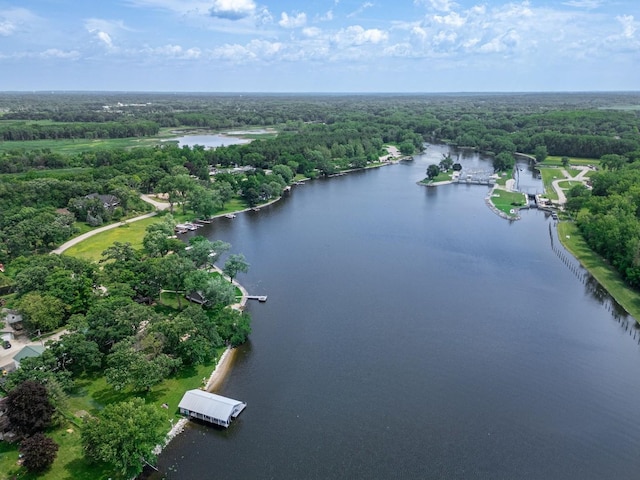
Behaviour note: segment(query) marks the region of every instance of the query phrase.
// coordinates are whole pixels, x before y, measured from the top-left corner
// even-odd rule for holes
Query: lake
[[[235,478],[268,479],[386,478],[455,479],[632,479],[640,473],[640,416],[634,413],[640,402],[640,335],[634,323],[558,243],[552,218],[539,210],[523,210],[521,220],[509,222],[492,213],[484,203],[488,187],[456,185],[428,188],[416,185],[430,163],[438,163],[449,147],[433,146],[410,162],[306,183],[271,207],[238,215],[235,219],[221,218],[197,233],[232,243],[232,253],[244,253],[252,268],[238,278],[253,295],[268,295],[268,302],[249,304],[254,326],[250,341],[238,350],[233,369],[217,393],[247,402],[247,408],[227,431],[193,423],[162,452],[158,467],[168,479]],[[490,169],[490,160],[468,152],[460,152],[460,160],[468,169]],[[542,189],[536,174],[522,163],[518,181],[528,189]]]
[[[202,135],[188,135],[172,138],[171,141],[177,141],[179,147],[187,146],[191,148],[195,146],[204,146],[206,149],[232,145],[250,143],[251,140],[222,134],[204,134]]]

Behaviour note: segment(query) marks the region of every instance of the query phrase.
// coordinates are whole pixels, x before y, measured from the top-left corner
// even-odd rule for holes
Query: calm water
[[[640,345],[633,319],[620,315],[612,302],[552,238],[551,219],[537,210],[523,212],[521,221],[509,223],[490,212],[483,202],[487,187],[454,185],[432,189],[416,186],[430,163],[438,163],[445,148],[434,146],[413,162],[306,184],[293,190],[290,196],[272,207],[216,221],[205,234],[233,243],[233,251],[244,253],[251,264],[250,272],[239,277],[252,294],[269,294],[267,304],[250,304],[254,330],[250,342],[240,349],[233,370],[218,393],[248,402],[248,407],[228,431],[193,424],[160,456],[159,467],[169,479],[235,478],[258,479],[396,478],[495,479],[638,479],[640,468]],[[486,160],[470,154],[460,156],[467,168],[490,168]],[[520,175],[529,188],[540,187],[525,164]]]
[[[204,135],[189,135],[173,138],[172,141],[177,141],[180,148],[186,146],[193,147],[198,145],[207,148],[213,148],[232,145],[249,143],[251,140],[231,136],[214,134],[208,134]]]

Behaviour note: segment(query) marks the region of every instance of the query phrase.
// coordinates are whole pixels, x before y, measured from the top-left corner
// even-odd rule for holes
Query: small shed
[[[26,358],[37,357],[41,355],[44,351],[45,347],[38,345],[29,345],[24,347],[15,355],[13,357],[16,369],[20,368],[20,362]]]
[[[233,419],[234,419],[246,408],[246,403],[219,395],[196,389],[186,392],[179,404],[179,409],[180,413],[191,418],[202,420],[219,426],[228,427]]]

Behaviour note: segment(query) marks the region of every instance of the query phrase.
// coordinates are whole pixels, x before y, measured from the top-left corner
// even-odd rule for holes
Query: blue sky
[[[304,0],[36,0],[0,1],[0,90],[87,90],[247,92],[444,92],[640,90],[640,0],[499,1],[403,0]]]

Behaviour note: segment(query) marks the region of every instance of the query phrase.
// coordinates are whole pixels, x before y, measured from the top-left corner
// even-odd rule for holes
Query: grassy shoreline
[[[580,263],[607,291],[624,309],[640,323],[640,295],[636,292],[627,286],[619,274],[601,257],[596,253],[592,251],[580,233],[574,222],[560,222],[558,225],[558,237],[563,245]]]

